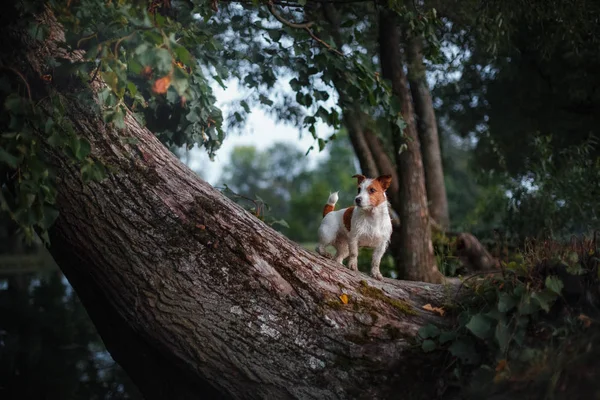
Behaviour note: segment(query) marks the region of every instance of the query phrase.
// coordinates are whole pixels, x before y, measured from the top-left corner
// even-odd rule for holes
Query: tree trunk
[[[427,83],[425,73],[425,67],[423,63],[422,44],[422,37],[411,37],[406,47],[407,51],[408,76],[417,122],[417,128],[420,141],[425,174],[425,181],[429,206],[429,211],[432,218],[444,228],[448,229],[450,222],[443,170],[443,166],[436,118],[431,95]]]
[[[367,142],[365,138],[364,125],[360,117],[361,113],[360,109],[347,101],[343,92],[339,91],[340,107],[342,108],[344,123],[347,129],[352,146],[359,161],[361,168],[362,174],[369,177],[377,177],[379,173],[374,157],[370,150]],[[334,79],[334,83],[339,79]]]
[[[402,56],[400,49],[400,36],[395,15],[391,11],[381,10],[379,24],[379,40],[382,71],[382,76],[391,81],[393,94],[400,100],[402,114],[406,124],[403,135],[396,126],[392,126],[400,191],[400,214],[401,226],[394,250],[401,276],[411,280],[434,282],[441,282],[443,278],[436,265],[433,252],[423,165],[421,155],[420,144],[415,125],[413,108],[406,76],[403,69]]]
[[[365,129],[363,114],[359,105],[347,96],[345,90],[345,78],[342,72],[336,70],[333,74],[333,83],[337,90],[339,97],[339,105],[342,110],[344,122],[353,148],[358,159],[361,167],[362,174],[369,177],[375,177],[384,173],[379,170],[375,156],[371,151],[366,137],[368,133]],[[329,4],[323,3],[323,14],[330,25],[330,35],[332,36],[337,47],[341,49],[344,43],[340,34],[339,26],[340,22],[338,12],[333,4]]]
[[[383,399],[414,394],[413,398],[432,398],[438,379],[429,367],[416,367],[427,360],[420,350],[414,350],[417,330],[426,323],[444,324],[450,322],[422,309],[423,304],[442,305],[449,293],[445,286],[387,280],[380,282],[302,249],[223,196],[174,157],[153,135],[128,114],[125,131],[116,131],[60,87],[65,118],[74,124],[78,134],[91,141],[93,157],[110,166],[109,176],[101,182],[83,184],[80,172],[63,152],[46,147],[58,177],[57,207],[61,213],[50,233],[52,254],[82,300],[107,347],[148,399],[236,398],[241,399]],[[18,31],[12,52],[3,52],[0,61],[16,69],[33,81],[43,74],[46,58],[60,53],[54,41],[41,46],[31,42],[27,34]],[[426,260],[421,249],[424,236],[429,243],[428,229],[421,228],[427,218],[426,208],[418,226],[409,212],[407,229],[420,228],[411,234],[419,239],[414,248],[417,262]],[[32,97],[43,108],[48,85],[32,85]],[[53,40],[59,40],[61,34],[54,20],[46,15],[40,22],[50,26]],[[401,171],[416,160],[401,156]],[[122,140],[123,135],[138,140],[134,145]],[[403,185],[412,176],[402,172]]]

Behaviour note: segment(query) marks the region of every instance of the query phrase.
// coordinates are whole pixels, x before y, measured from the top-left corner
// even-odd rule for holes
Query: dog
[[[389,245],[392,232],[392,222],[389,214],[387,197],[385,192],[391,184],[392,179],[391,175],[382,175],[375,179],[369,179],[362,175],[354,175],[353,178],[357,178],[358,193],[354,200],[355,206],[334,211],[338,198],[338,192],[331,193],[323,210],[323,219],[318,231],[318,244],[316,251],[321,255],[329,258],[333,257],[326,250],[326,246],[331,245],[336,249],[335,261],[341,264],[346,257],[350,256],[347,267],[355,271],[357,270],[358,247],[374,248],[371,265],[371,275],[378,280],[383,279],[379,269],[381,259]]]

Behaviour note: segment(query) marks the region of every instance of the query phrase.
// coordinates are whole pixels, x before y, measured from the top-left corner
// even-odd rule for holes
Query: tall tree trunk
[[[348,132],[351,143],[360,164],[362,173],[369,177],[377,177],[381,172],[378,167],[376,160],[369,147],[366,137],[367,132],[365,131],[364,116],[359,104],[358,104],[347,96],[345,90],[345,80],[344,73],[336,70],[333,74],[333,82],[338,92],[339,98],[339,105],[342,110],[344,123]],[[338,12],[333,4],[323,4],[323,14],[330,25],[330,35],[332,36],[337,47],[341,49],[344,43],[341,36],[339,28],[340,21]]]
[[[395,14],[386,10],[381,10],[379,24],[379,39],[382,76],[391,81],[393,94],[399,98],[401,105],[401,111],[407,126],[402,134],[395,125],[391,127],[394,132],[394,140],[400,190],[400,199],[401,207],[400,212],[401,226],[394,250],[401,277],[413,280],[432,282],[441,282],[444,278],[438,270],[434,259],[424,174],[424,170],[421,155],[420,142],[415,125],[413,108],[406,75],[403,70],[402,55],[400,49],[400,36]]]
[[[409,40],[406,47],[408,70],[408,76],[417,122],[417,128],[420,141],[425,174],[425,179],[430,215],[443,229],[448,229],[450,223],[441,152],[436,118],[431,95],[426,79],[422,50],[422,38],[413,36]]]
[[[342,109],[344,122],[347,129],[352,146],[359,161],[361,168],[362,174],[371,177],[375,177],[379,175],[379,171],[374,157],[370,150],[367,142],[365,138],[364,125],[361,117],[361,113],[360,109],[346,99],[347,96],[340,92],[339,97],[340,99],[339,104]],[[335,78],[334,83],[340,80],[342,78]]]
[[[46,147],[58,177],[58,218],[50,233],[52,254],[78,293],[112,355],[124,368],[148,399],[236,398],[241,399],[388,399],[403,393],[414,394],[414,398],[432,398],[439,376],[426,376],[432,369],[414,366],[426,360],[421,350],[413,351],[418,328],[428,323],[444,324],[450,322],[422,309],[423,304],[441,305],[448,291],[445,287],[412,282],[376,281],[302,249],[223,196],[174,157],[153,135],[128,114],[125,119],[126,131],[117,131],[75,99],[67,87],[49,89],[52,85],[32,85],[32,96],[40,108],[46,106],[47,89],[59,91],[65,116],[92,145],[92,156],[111,167],[109,176],[101,182],[83,184],[80,172],[62,150]],[[45,60],[62,52],[53,41],[40,46],[22,31],[10,31],[15,42],[12,51],[1,52],[0,62],[19,70],[27,80],[39,79],[46,67]],[[58,41],[62,33],[54,20],[47,15],[39,22],[50,26],[50,37]],[[136,141],[123,141],[123,134]]]

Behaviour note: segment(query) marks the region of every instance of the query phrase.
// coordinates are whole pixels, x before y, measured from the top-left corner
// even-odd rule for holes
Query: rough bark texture
[[[413,350],[417,329],[428,322],[443,324],[449,322],[421,309],[426,302],[439,307],[452,292],[451,287],[388,280],[378,281],[342,267],[299,247],[220,194],[174,157],[156,138],[128,114],[124,133],[105,125],[100,117],[87,110],[71,96],[63,96],[64,115],[91,144],[93,157],[105,163],[111,172],[103,182],[84,184],[77,169],[62,152],[48,148],[59,179],[57,205],[61,214],[51,231],[52,254],[78,293],[113,357],[125,368],[147,399],[184,399],[211,398],[268,399],[431,398],[436,387],[424,378],[431,369],[423,367],[423,353]],[[0,60],[33,81],[43,73],[45,57],[59,52],[52,42],[40,47],[27,41],[28,35],[16,32],[14,51]],[[32,95],[41,107],[48,85],[32,86]],[[60,32],[52,20],[46,17],[42,22],[52,25],[50,40],[60,40]],[[122,136],[138,139],[136,144],[126,144]],[[339,298],[346,293],[348,305]],[[425,230],[410,235],[428,234]]]
[[[441,282],[443,278],[437,268],[433,254],[423,165],[421,155],[420,143],[414,120],[414,112],[406,75],[403,70],[402,55],[400,51],[400,36],[396,19],[391,11],[381,10],[379,24],[379,40],[382,71],[383,77],[391,81],[393,93],[400,99],[402,113],[406,124],[402,137],[395,126],[394,142],[396,153],[396,161],[400,190],[400,214],[401,226],[398,238],[393,243],[401,276],[411,280],[434,282]],[[400,151],[402,144],[406,148]]]
[[[422,50],[422,39],[418,37],[411,37],[406,47],[409,82],[417,121],[417,128],[421,147],[421,151],[425,173],[425,181],[429,206],[430,216],[447,230],[450,223],[447,198],[444,179],[443,166],[438,131],[436,118],[431,95],[426,79]]]

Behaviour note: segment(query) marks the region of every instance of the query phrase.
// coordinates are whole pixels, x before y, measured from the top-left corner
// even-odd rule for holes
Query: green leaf
[[[282,34],[281,30],[277,29],[272,29],[268,30],[269,37],[274,41],[277,42],[279,41],[282,35]]]
[[[454,356],[458,358],[464,362],[468,364],[477,364],[479,361],[479,356],[472,341],[465,338],[456,341],[448,348],[449,352]]]
[[[418,334],[422,339],[433,338],[437,337],[440,333],[440,331],[438,327],[432,324],[429,324],[422,327],[418,330]]]
[[[503,293],[499,295],[498,307],[498,311],[503,312],[508,312],[518,304],[518,300],[516,299],[514,295],[507,293]]]
[[[123,111],[119,109],[120,110],[115,111],[112,121],[114,123],[115,127],[119,129],[123,129],[125,128],[125,124],[124,119],[125,116]]]
[[[281,219],[282,220],[277,220],[272,222],[271,225],[280,225],[284,227],[289,229],[290,228],[288,224],[285,220]]]
[[[552,291],[548,290],[543,291],[534,293],[531,296],[531,298],[537,301],[537,302],[544,311],[549,312],[552,305],[556,299],[557,294]]]
[[[267,97],[260,93],[259,98],[260,103],[264,104],[268,106],[272,106],[274,102]]]
[[[560,295],[562,290],[564,286],[563,282],[556,276],[548,276],[545,281],[545,286],[550,290],[559,295]]]
[[[19,159],[11,154],[7,152],[7,151],[0,147],[0,162],[6,163],[9,167],[17,169],[19,163]]]
[[[155,50],[154,59],[155,65],[160,73],[164,74],[168,73],[171,69],[172,63],[172,57],[168,50],[160,48]]]
[[[475,314],[470,320],[466,327],[468,329],[476,336],[482,339],[485,339],[489,337],[491,333],[491,320],[487,317],[481,314]]]
[[[458,334],[454,331],[442,331],[439,336],[439,342],[440,344],[444,344],[448,342],[456,339],[457,335]]]
[[[246,101],[242,100],[240,103],[240,104],[246,113],[250,113],[251,112],[249,107]]]
[[[500,349],[503,353],[507,350],[510,339],[510,332],[507,325],[501,321],[496,325],[495,337],[499,345]]]
[[[39,224],[42,229],[46,230],[50,228],[53,224],[57,218],[59,214],[58,210],[52,207],[46,206],[44,208],[44,212],[43,219]]]
[[[425,340],[424,340],[422,344],[422,350],[427,353],[428,353],[436,349],[436,347],[437,347],[435,342],[429,339]]]
[[[179,61],[186,65],[187,65],[191,67],[193,64],[193,60],[192,56],[189,51],[185,47],[181,46],[177,46],[174,48],[174,52]]]
[[[319,138],[318,141],[319,151],[323,151],[325,147],[326,143],[324,139]]]
[[[521,301],[518,306],[518,313],[522,315],[527,315],[532,314],[539,310],[539,302],[535,302],[535,304],[532,300],[532,296],[527,293],[522,297]]]
[[[77,147],[77,151],[75,152],[76,158],[80,161],[84,159],[90,154],[91,150],[91,146],[89,142],[85,138],[81,138],[80,140],[79,138],[79,146]]]
[[[189,79],[187,74],[180,68],[175,68],[173,75],[172,84],[175,89],[180,96],[183,96],[189,87]]]

